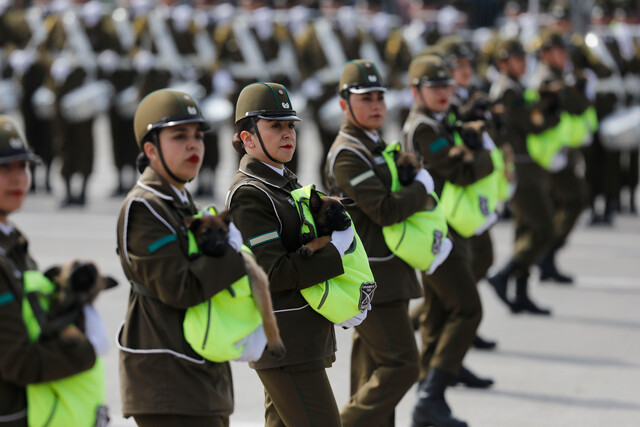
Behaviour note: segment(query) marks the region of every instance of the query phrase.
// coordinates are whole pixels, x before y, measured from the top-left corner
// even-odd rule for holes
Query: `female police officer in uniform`
[[[31,342],[23,318],[23,300],[24,294],[23,273],[28,270],[37,270],[36,264],[28,252],[28,242],[22,234],[8,219],[9,215],[20,208],[29,190],[30,182],[29,163],[40,160],[30,149],[13,121],[6,116],[0,116],[0,426],[27,427],[27,403],[25,385],[53,381],[87,370],[93,366],[96,360],[96,355],[90,341],[74,326],[68,326],[57,336],[49,340]]]
[[[293,109],[286,88],[280,84],[259,82],[246,86],[239,95],[236,108],[236,131],[233,142],[234,148],[243,156],[228,193],[227,203],[233,214],[234,221],[269,278],[273,305],[281,335],[287,351],[283,359],[277,359],[266,351],[260,360],[252,364],[265,388],[265,426],[340,426],[340,416],[325,370],[335,359],[336,344],[333,324],[311,308],[299,291],[344,273],[341,258],[353,240],[353,228],[333,233],[332,242],[309,257],[304,257],[295,251],[300,245],[301,221],[291,192],[300,187],[294,174],[282,165],[291,159],[296,146],[296,134],[294,122],[300,120]],[[354,325],[359,321],[354,319],[345,326]]]
[[[404,220],[427,205],[428,195],[433,189],[433,181],[427,171],[422,168],[413,183],[397,192],[391,193],[391,173],[380,153],[387,147],[378,130],[383,125],[386,114],[384,95],[386,90],[374,63],[367,60],[354,60],[347,63],[343,69],[339,87],[342,107],[345,117],[339,133],[329,152],[325,175],[332,193],[344,195],[354,199],[356,203],[349,211],[365,246],[378,287],[373,302],[373,309],[366,321],[356,327],[353,337],[351,364],[351,398],[340,414],[344,426],[366,425],[371,426],[393,425],[395,407],[407,391],[416,381],[418,374],[418,354],[413,331],[408,314],[408,300],[422,295],[414,269],[390,252],[382,233],[382,227]]]
[[[208,127],[195,100],[186,93],[164,89],[148,94],[139,105],[134,118],[135,137],[142,153],[140,158],[148,163],[135,187],[128,194],[121,210],[117,227],[118,250],[122,267],[132,286],[125,322],[119,333],[121,394],[124,416],[133,416],[138,424],[144,426],[228,426],[228,418],[233,409],[233,393],[229,363],[215,363],[204,360],[196,354],[185,340],[182,327],[186,309],[209,299],[218,292],[226,288],[246,274],[242,256],[234,250],[227,250],[222,257],[188,257],[188,236],[182,220],[198,212],[184,184],[197,176],[204,154],[203,133]],[[230,244],[239,250],[241,237],[237,231],[229,233]]]
[[[444,392],[460,371],[463,359],[473,340],[482,316],[482,309],[473,271],[469,239],[463,237],[454,229],[448,216],[449,229],[454,241],[453,252],[431,276],[422,275],[425,294],[426,313],[420,326],[423,342],[420,365],[421,369],[419,399],[414,409],[413,419],[415,427],[428,425],[454,427],[467,426],[465,422],[455,419],[444,398]],[[454,135],[446,115],[453,92],[454,83],[443,59],[433,54],[414,58],[409,69],[409,77],[415,102],[403,129],[405,136],[405,149],[422,153],[424,166],[429,169],[435,182],[435,191],[442,198],[445,183],[450,182],[459,186],[470,185],[491,173],[493,166],[488,147],[480,147],[475,151],[466,150],[459,152],[467,155],[454,155]]]

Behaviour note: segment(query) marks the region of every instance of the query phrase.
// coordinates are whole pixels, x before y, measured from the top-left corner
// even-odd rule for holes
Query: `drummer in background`
[[[131,46],[122,34],[121,26],[130,25],[128,13],[122,8],[113,11],[104,3],[97,0],[93,0],[84,4],[80,10],[81,22],[91,44],[92,50],[97,53],[98,69],[97,78],[108,80],[113,85],[115,92],[114,97],[108,112],[110,127],[113,157],[117,175],[117,184],[111,195],[115,197],[124,196],[135,183],[137,179],[136,166],[137,149],[133,129],[133,114],[135,110],[132,106],[123,105],[127,94],[131,92],[135,83],[136,73],[129,58]],[[133,96],[133,104],[137,107],[137,96]],[[126,181],[125,174],[128,169],[130,178]],[[116,22],[114,18],[118,19],[122,22]]]
[[[76,35],[69,32],[62,18],[67,13],[76,13],[68,0],[54,0],[50,6],[52,13],[46,17],[46,25],[49,30],[41,47],[45,50],[53,61],[50,72],[52,89],[55,93],[57,110],[53,128],[55,141],[59,148],[62,159],[62,168],[61,173],[65,183],[65,196],[61,203],[60,207],[77,206],[83,206],[86,201],[86,191],[88,180],[93,171],[94,146],[93,135],[93,126],[94,118],[75,118],[76,114],[81,115],[87,105],[77,105],[63,113],[61,106],[63,98],[70,92],[83,86],[90,72],[85,66],[87,65],[87,52],[78,52],[73,49],[77,44],[70,39]],[[80,192],[72,191],[72,180],[75,175],[81,176]]]

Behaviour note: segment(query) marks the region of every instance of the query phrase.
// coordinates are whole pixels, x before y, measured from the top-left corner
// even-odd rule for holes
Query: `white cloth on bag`
[[[243,243],[243,239],[241,233],[233,223],[234,222],[230,222],[229,227],[228,236],[228,240],[229,244],[235,251],[239,253],[241,251],[241,247]]]
[[[433,274],[440,265],[446,260],[450,253],[453,247],[453,243],[449,238],[445,238],[441,245],[440,250],[432,262],[430,267],[426,274],[428,275]]]
[[[338,324],[338,326],[340,326],[344,329],[346,329],[360,325],[366,318],[369,310],[371,309],[371,305],[369,304],[367,308],[362,312],[361,312],[350,318]]]
[[[427,170],[421,169],[414,178],[414,181],[420,182],[425,188],[427,194],[431,194],[434,191],[435,187],[434,181],[432,177]]]
[[[106,354],[109,348],[109,337],[107,333],[105,323],[95,308],[89,304],[85,304],[83,307],[83,311],[85,323],[85,335],[91,343],[97,356],[102,356]]]
[[[238,348],[244,345],[243,351],[239,357],[233,360],[243,362],[250,362],[258,360],[262,355],[267,344],[267,339],[262,324],[250,334],[236,343],[236,347]]]
[[[352,243],[354,238],[354,231],[352,226],[348,226],[350,227],[345,230],[341,231],[333,231],[331,237],[331,242],[336,248],[339,252],[342,258],[347,250],[348,250]]]

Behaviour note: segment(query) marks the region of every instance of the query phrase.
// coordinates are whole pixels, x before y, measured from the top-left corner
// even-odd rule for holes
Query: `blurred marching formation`
[[[62,206],[85,204],[86,186],[93,164],[93,121],[100,115],[108,114],[118,182],[113,195],[124,195],[134,183],[137,149],[133,134],[132,118],[140,99],[153,90],[169,86],[183,90],[200,100],[205,116],[219,127],[232,124],[233,106],[242,87],[256,81],[280,82],[290,89],[295,110],[316,122],[325,155],[343,120],[337,98],[337,87],[344,62],[361,57],[375,62],[391,90],[385,95],[392,121],[401,125],[412,103],[407,76],[410,59],[432,48],[439,40],[456,35],[471,52],[478,79],[473,85],[485,92],[500,77],[493,60],[498,40],[517,36],[529,56],[528,69],[533,70],[541,42],[541,30],[548,26],[563,36],[577,77],[595,106],[601,129],[585,152],[593,222],[610,223],[613,214],[621,209],[637,212],[633,195],[638,182],[638,146],[640,142],[640,19],[637,1],[483,1],[371,0],[334,1],[240,0],[233,2],[209,0],[39,1],[0,0],[0,112],[18,111],[22,115],[29,142],[43,160],[43,177],[33,182],[44,182],[45,191],[51,191],[49,172],[54,156],[60,156],[67,193]],[[218,134],[208,134],[207,149],[196,195],[212,196],[214,171],[218,162]],[[81,176],[80,190],[72,186],[72,177]]]

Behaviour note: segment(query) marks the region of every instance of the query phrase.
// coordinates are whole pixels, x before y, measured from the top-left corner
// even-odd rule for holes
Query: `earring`
[[[255,145],[253,144],[249,144],[249,146],[248,144],[249,148],[253,149],[254,147],[255,149]]]

